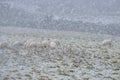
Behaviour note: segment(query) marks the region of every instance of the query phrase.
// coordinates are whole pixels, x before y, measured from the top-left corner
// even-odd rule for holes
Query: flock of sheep
[[[26,47],[31,46],[40,46],[44,48],[49,47],[52,49],[55,49],[59,44],[60,46],[60,40],[56,39],[53,39],[49,40],[51,39],[41,41],[39,42],[32,39],[28,39],[30,40],[26,40],[24,43],[24,44]]]
[[[31,46],[35,47],[35,46],[44,48],[48,48],[48,47],[52,49],[54,49],[58,46],[60,45],[60,40],[56,39],[50,39],[52,40],[47,39],[49,40],[37,41],[33,39],[29,39],[21,42],[15,42],[11,45],[18,45],[18,46],[22,45],[26,47],[33,47]],[[4,42],[0,42],[0,48],[3,48],[1,49],[6,48],[10,45],[8,43]]]
[[[50,47],[48,48],[54,49],[58,46],[62,45],[61,44],[60,40],[58,39],[50,39],[39,41],[37,41],[33,39],[30,39],[26,40],[21,43],[20,43],[19,42],[14,44],[23,44],[25,47],[35,46],[39,46],[43,48]],[[104,39],[101,43],[100,41],[100,45],[105,46],[112,46],[112,39]],[[9,46],[7,45],[9,44],[5,43],[0,42],[0,48],[3,48]]]

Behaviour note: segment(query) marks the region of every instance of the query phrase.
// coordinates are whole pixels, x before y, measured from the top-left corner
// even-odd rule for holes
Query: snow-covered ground
[[[120,37],[107,35],[94,34],[86,33],[82,33],[70,31],[57,31],[38,29],[24,28],[4,27],[0,27],[0,80],[119,80],[120,78]],[[59,46],[58,44],[53,50],[50,46],[43,47],[42,45],[34,44],[36,45],[32,45],[31,41],[26,47],[25,42],[27,40],[31,40],[31,39],[36,42],[40,43],[44,40],[53,39],[58,39],[60,42]],[[104,39],[110,39],[112,40],[111,45],[101,45]]]

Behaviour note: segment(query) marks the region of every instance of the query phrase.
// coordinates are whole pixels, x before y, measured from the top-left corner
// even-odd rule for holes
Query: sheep
[[[27,47],[47,47],[48,46],[48,42],[44,40],[45,41],[39,42],[41,41],[36,41],[32,39],[28,39],[30,40],[25,41],[24,45]]]
[[[43,40],[41,43],[42,47],[47,48],[45,47],[49,47],[50,43],[50,41],[48,40]]]
[[[54,42],[58,45],[60,45],[60,41],[57,39],[52,39],[51,42]]]
[[[102,45],[107,46],[105,45],[111,46],[112,44],[112,40],[110,39],[106,39],[102,41]]]
[[[35,40],[31,39],[30,39],[26,41],[25,40],[24,44],[26,47],[30,46],[28,47],[38,44]]]
[[[55,42],[50,42],[50,47],[51,49],[55,49],[57,45]]]
[[[23,47],[24,45],[24,41],[14,41],[12,44],[11,48],[13,49],[11,50],[17,51]]]
[[[13,46],[23,46],[24,45],[24,41],[19,42],[21,41],[15,41],[13,44]]]
[[[60,45],[60,41],[57,39],[51,39],[50,42],[50,46],[53,50],[54,49]]]
[[[32,39],[28,39],[30,40],[25,41],[24,45],[26,46],[30,46],[28,47],[33,46],[40,46],[44,48],[50,48],[55,49],[56,46],[60,45],[60,41],[57,39],[48,40],[50,39],[46,40],[44,40],[40,42],[36,42],[36,41]]]

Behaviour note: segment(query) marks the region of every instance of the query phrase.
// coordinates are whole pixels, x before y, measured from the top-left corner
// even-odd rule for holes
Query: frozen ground
[[[42,30],[26,28],[2,27],[0,29],[0,80],[119,80],[120,78],[120,37],[107,35],[98,35],[86,33],[81,33],[69,31],[65,32],[66,31],[62,31]],[[33,39],[37,42],[41,42],[42,40],[49,39],[53,39],[55,38],[60,40],[60,45],[56,46],[55,50],[50,48],[51,47],[41,47],[41,45],[37,45],[31,46],[30,45],[26,46],[24,45],[24,41],[26,40]],[[105,39],[112,39],[112,46],[105,46],[101,45],[101,42]]]

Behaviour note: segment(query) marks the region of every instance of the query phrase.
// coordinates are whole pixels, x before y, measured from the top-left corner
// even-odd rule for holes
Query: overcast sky
[[[96,14],[101,13],[99,14],[104,13],[119,13],[120,11],[120,0],[0,0],[0,2],[6,2],[8,1],[11,5],[12,6],[14,7],[23,9],[30,12],[34,12],[32,13],[36,12],[55,14],[63,15],[68,14],[68,15],[71,14]]]

